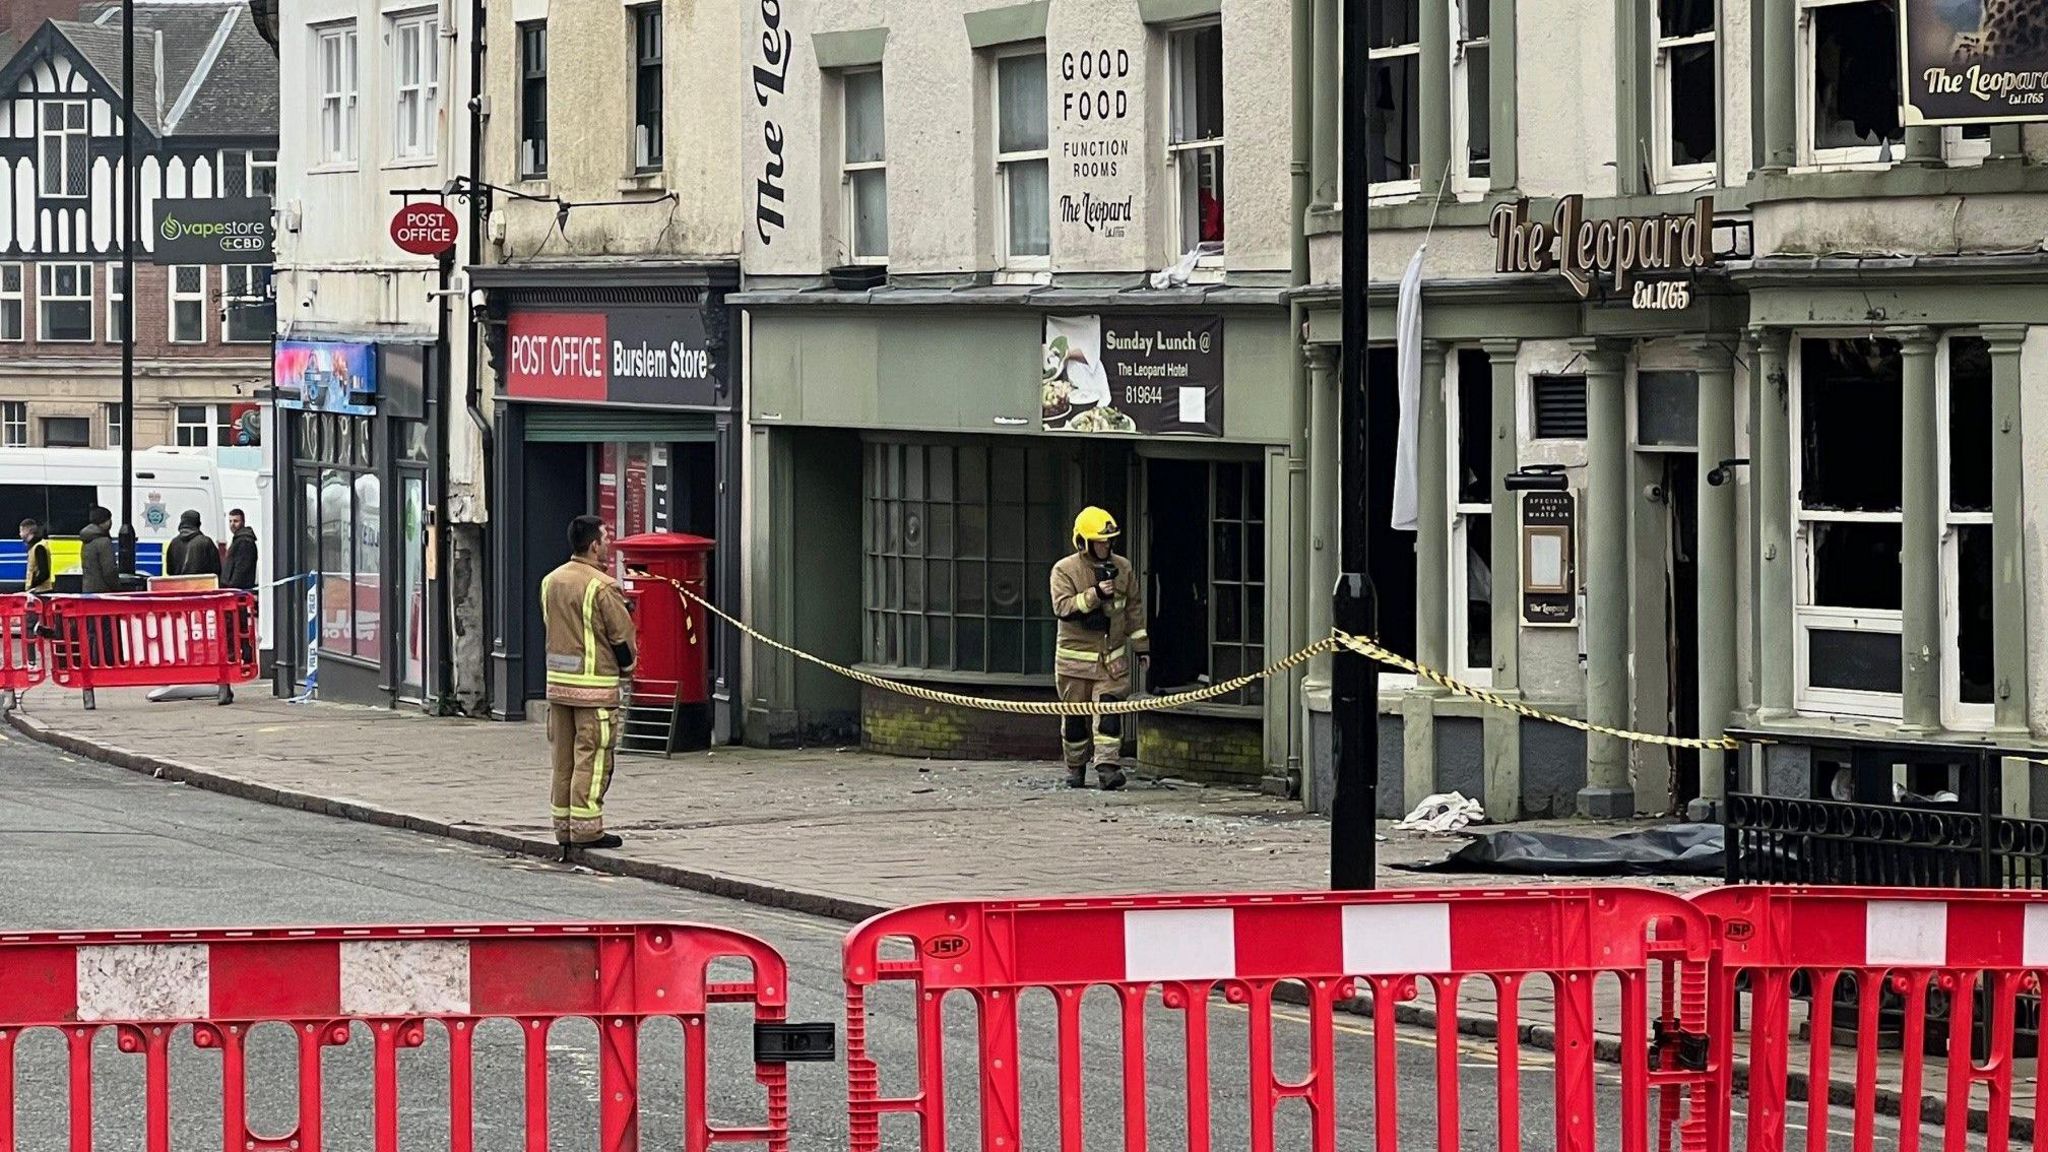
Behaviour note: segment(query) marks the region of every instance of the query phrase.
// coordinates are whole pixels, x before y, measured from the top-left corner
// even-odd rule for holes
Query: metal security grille
[[[1537,375],[1531,379],[1536,439],[1583,440],[1587,434],[1586,382],[1584,375]]]

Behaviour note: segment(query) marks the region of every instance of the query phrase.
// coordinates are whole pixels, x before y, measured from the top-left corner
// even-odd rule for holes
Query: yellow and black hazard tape
[[[975,710],[1015,714],[1053,716],[1119,715],[1168,710],[1229,695],[1259,680],[1287,673],[1321,654],[1344,648],[1383,664],[1410,672],[1451,692],[1515,714],[1629,742],[1700,750],[1733,751],[1741,746],[1731,738],[1698,739],[1624,730],[1551,713],[1466,683],[1385,648],[1373,640],[1339,630],[1254,672],[1189,691],[1139,699],[1090,703],[1000,700],[959,694],[896,681],[827,660],[766,635],[714,605],[677,580],[667,580],[679,594],[756,642],[864,685],[926,701]]]

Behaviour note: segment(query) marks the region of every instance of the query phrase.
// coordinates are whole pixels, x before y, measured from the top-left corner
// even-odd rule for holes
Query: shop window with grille
[[[301,477],[302,523],[295,570],[319,572],[318,605],[321,650],[377,662],[381,657],[381,482],[374,470],[372,418],[306,411],[295,413],[292,441],[294,469]]]
[[[865,627],[864,654],[867,663],[894,668],[978,674],[1051,675],[1054,630],[1047,584],[1049,569],[1067,552],[1062,476],[1070,457],[1049,447],[977,442],[932,443],[870,442],[865,449],[863,510]]]

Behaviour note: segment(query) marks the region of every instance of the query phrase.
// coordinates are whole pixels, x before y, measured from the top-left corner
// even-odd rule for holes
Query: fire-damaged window
[[[1898,343],[1882,339],[1803,338],[1797,344],[1795,507],[1799,553],[1798,646],[1803,703],[1819,710],[1896,714],[1903,672],[1900,665],[1903,375]]]
[[[1994,692],[1993,641],[1992,465],[1994,432],[1992,418],[1992,364],[1988,344],[1979,336],[1951,337],[1946,346],[1946,451],[1943,550],[1944,616],[1948,619],[1944,696],[1955,703],[1950,721],[1989,726]]]
[[[1455,436],[1448,458],[1452,461],[1452,624],[1454,652],[1460,656],[1462,678],[1482,685],[1491,684],[1493,564],[1491,545],[1493,477],[1495,473],[1491,362],[1488,352],[1463,348],[1456,353]]]
[[[1905,138],[1900,117],[1899,31],[1894,0],[1801,0],[1805,66],[1802,81],[1810,114],[1807,125],[1807,162],[1818,164],[1889,161]]]
[[[1717,100],[1716,0],[1657,0],[1654,17],[1654,96],[1657,130],[1654,161],[1657,183],[1670,184],[1711,179],[1717,152]]]
[[[1421,65],[1420,0],[1383,0],[1367,6],[1369,60],[1367,84],[1367,169],[1371,195],[1394,194],[1420,189],[1420,87]]]

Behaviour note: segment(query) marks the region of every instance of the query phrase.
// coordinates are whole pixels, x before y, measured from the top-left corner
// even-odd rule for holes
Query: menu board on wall
[[[1569,491],[1532,491],[1522,494],[1522,613],[1525,623],[1536,625],[1571,625],[1576,619],[1575,498]]]

